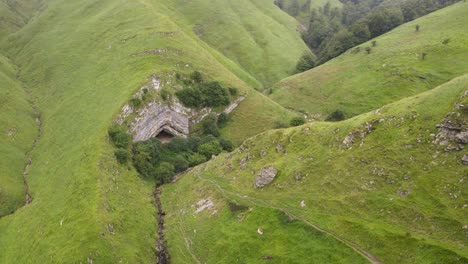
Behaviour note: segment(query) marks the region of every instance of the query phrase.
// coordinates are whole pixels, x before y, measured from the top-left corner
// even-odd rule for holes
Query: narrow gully
[[[156,252],[155,252],[157,256],[157,264],[166,264],[170,263],[169,253],[166,246],[165,242],[164,231],[164,223],[165,213],[163,210],[160,197],[162,191],[160,186],[156,186],[154,193],[154,196],[157,208],[158,230],[158,236],[156,246]]]

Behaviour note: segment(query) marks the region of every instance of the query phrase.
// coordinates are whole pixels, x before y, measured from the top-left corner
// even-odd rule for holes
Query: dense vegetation
[[[309,19],[307,31],[303,33],[303,39],[307,44],[318,56],[318,63],[321,64],[339,55],[352,47],[360,44],[385,33],[398,26],[406,22],[410,21],[448,5],[458,1],[454,0],[417,0],[395,1],[373,0],[342,0],[342,7],[334,7],[328,2],[323,7],[310,9],[310,1],[306,1],[300,8],[303,12],[309,12]],[[292,5],[297,5],[296,1],[292,1]],[[305,67],[298,67],[298,70],[303,70]]]

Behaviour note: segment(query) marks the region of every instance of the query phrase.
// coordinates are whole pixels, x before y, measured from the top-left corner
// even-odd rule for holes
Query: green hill
[[[1,146],[0,201],[0,263],[66,263],[70,262],[119,263],[146,263],[155,261],[154,248],[156,233],[155,210],[152,195],[154,184],[141,179],[134,170],[118,166],[107,138],[107,130],[119,110],[152,74],[189,73],[195,70],[201,71],[209,78],[237,88],[249,96],[232,115],[232,120],[224,130],[229,138],[239,141],[273,127],[276,119],[289,119],[293,114],[251,88],[260,85],[253,69],[244,66],[249,58],[256,60],[255,54],[262,46],[244,50],[245,57],[241,66],[212,47],[215,42],[203,41],[193,32],[191,21],[185,21],[183,11],[172,10],[176,1],[95,1],[87,0],[68,2],[49,0],[40,2],[41,9],[30,19],[23,20],[20,14],[5,8],[16,1],[2,1],[1,10],[12,16],[10,21],[23,21],[24,23],[1,23],[1,32],[10,32],[8,36],[2,35],[0,46],[3,54],[13,59],[12,63],[1,57],[1,99],[8,101],[2,105],[0,142]],[[272,10],[273,3],[264,1],[263,6],[256,2],[257,9],[251,10],[252,5],[229,3],[225,1],[222,9],[236,8],[239,13],[249,13],[272,22],[262,35],[251,34],[254,40],[277,39],[266,47],[263,56],[272,56],[287,43],[293,48],[287,62],[269,68],[273,81],[285,76],[305,48],[295,30],[294,22],[283,13]],[[28,159],[24,154],[30,148],[38,132],[29,99],[33,99],[39,111],[42,124],[42,136],[29,155],[32,161],[27,178],[33,202],[24,207],[24,193],[21,172]],[[17,129],[14,142],[8,132],[12,128]],[[231,38],[224,42],[241,43],[241,39]],[[247,129],[241,125],[248,122],[252,125]],[[208,29],[222,31],[225,27],[221,27]],[[27,95],[22,85],[32,94]],[[293,26],[293,32],[285,34]]]
[[[174,263],[212,263],[220,261],[226,263],[255,263],[265,259],[280,263],[467,263],[468,255],[464,245],[466,238],[466,168],[462,163],[463,151],[445,151],[446,147],[433,143],[435,135],[439,133],[436,126],[449,120],[466,128],[468,76],[466,75],[428,92],[385,106],[378,111],[364,114],[340,123],[314,123],[296,128],[269,131],[249,139],[237,151],[219,156],[187,173],[177,183],[164,186],[162,199],[166,214],[166,238]],[[266,166],[274,166],[279,173],[271,184],[263,188],[254,188],[255,176]],[[343,140],[354,136],[353,143]]]
[[[468,33],[465,26],[468,22],[468,5],[462,2],[443,9],[401,26],[390,32],[359,46],[360,50],[352,49],[339,57],[309,71],[287,78],[276,85],[271,98],[284,106],[298,110],[304,111],[312,115],[317,115],[322,119],[335,110],[343,110],[348,117],[369,111],[399,99],[426,91],[468,71]],[[365,47],[371,47],[371,53],[367,54]],[[416,33],[415,26],[420,24],[420,31]],[[372,41],[376,41],[376,46],[372,48]],[[422,59],[423,52],[427,56]]]

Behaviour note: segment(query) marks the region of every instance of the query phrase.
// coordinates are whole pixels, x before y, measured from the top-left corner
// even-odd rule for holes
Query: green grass
[[[203,0],[188,1],[176,0],[165,0],[165,4],[172,9],[171,16],[177,17],[178,24],[185,22],[184,27],[198,35],[204,41],[248,72],[265,88],[286,77],[294,72],[296,63],[303,54],[309,52],[307,46],[301,41],[300,34],[296,31],[297,23],[293,18],[286,15],[268,0],[243,0],[235,1],[223,0],[214,2]]]
[[[308,112],[313,115],[318,115],[323,119],[332,112],[338,109],[345,111],[348,116],[352,116],[369,111],[399,99],[414,95],[433,88],[468,71],[468,33],[465,26],[468,22],[468,4],[462,2],[443,9],[401,26],[386,34],[376,38],[377,46],[372,48],[371,54],[367,55],[364,48],[370,46],[370,42],[360,45],[361,49],[360,53],[354,53],[353,49],[321,66],[306,72],[287,78],[277,84],[271,97],[281,105]],[[415,27],[418,23],[421,28],[419,32],[415,32]],[[427,57],[424,61],[421,58],[422,53],[426,53]],[[441,43],[446,39],[451,39],[447,45]]]
[[[21,171],[25,161],[23,153],[30,146],[37,131],[24,91],[20,89],[23,82],[32,93],[31,98],[36,98],[43,125],[43,136],[31,154],[33,161],[28,177],[33,203],[0,220],[0,263],[84,263],[90,258],[96,263],[149,263],[155,261],[154,248],[156,237],[155,209],[151,193],[154,183],[141,180],[133,169],[116,165],[113,154],[113,148],[106,138],[108,128],[120,109],[151,74],[179,71],[188,73],[196,69],[226,85],[238,87],[241,92],[251,94],[233,114],[234,121],[227,126],[238,129],[245,119],[256,122],[255,126],[230,137],[239,141],[272,127],[272,119],[287,117],[290,113],[251,88],[261,85],[254,75],[196,36],[190,23],[184,21],[183,14],[173,10],[173,2],[149,1],[96,1],[86,0],[71,2],[47,0],[43,10],[21,29],[2,24],[2,32],[16,32],[4,37],[0,47],[18,66],[17,74],[22,83],[15,80],[16,70],[2,57],[1,79],[6,71],[7,86],[2,78],[1,95],[10,94],[11,101],[1,108],[6,111],[0,114],[1,128],[10,128],[18,116],[18,146],[5,136],[3,129],[0,139],[2,159],[0,181],[9,188],[8,205],[2,198],[1,209],[9,211],[23,201]],[[279,12],[267,13],[272,7],[265,7],[265,16],[270,15],[288,24],[278,29],[271,27],[265,34],[266,39],[276,38],[288,30],[291,20]],[[136,53],[160,48],[169,48],[178,52],[147,56],[131,56]],[[288,63],[272,68],[276,76],[284,76],[293,59]],[[285,38],[292,43],[301,43],[298,34],[292,33]],[[279,41],[270,48],[277,52],[284,43]],[[255,104],[258,115],[249,113]],[[233,5],[243,14],[242,5]],[[244,40],[231,38],[232,44]],[[172,36],[165,32],[176,32]]]
[[[256,236],[257,228],[275,226],[275,233],[301,236],[306,222],[311,222],[357,245],[374,256],[383,263],[467,263],[468,255],[463,245],[466,238],[463,226],[468,220],[465,207],[467,191],[465,182],[467,169],[460,163],[464,152],[445,152],[444,147],[432,144],[431,133],[437,133],[436,125],[440,123],[446,115],[457,108],[456,103],[466,104],[467,97],[460,99],[468,88],[468,76],[466,75],[427,92],[383,107],[379,113],[372,112],[338,123],[313,123],[296,128],[269,131],[245,141],[242,147],[230,154],[224,154],[188,173],[175,184],[163,187],[163,205],[166,211],[167,235],[169,250],[178,261],[187,262],[194,257],[205,263],[214,263],[218,261],[221,253],[207,251],[206,244],[213,248],[227,240],[231,247],[223,247],[223,252],[232,264],[235,260],[237,249],[252,240],[260,239],[252,251],[244,250],[240,262],[250,263],[266,254],[262,247],[286,239],[280,235],[266,242]],[[318,255],[304,255],[283,251],[280,247],[274,256],[279,261],[287,258],[287,263],[323,263],[328,251],[344,252],[346,248],[343,244],[331,243],[329,236],[323,234],[316,240],[312,238],[291,242],[299,248],[306,242],[325,249]],[[340,144],[350,131],[361,130],[364,123],[373,120],[381,120],[374,131],[364,138],[362,146],[357,142],[352,149],[343,149]],[[256,173],[263,167],[274,164],[280,173],[272,184],[260,190],[253,187]],[[237,215],[229,212],[227,202],[234,202],[248,206],[254,210],[244,212],[247,216],[243,222],[236,222]],[[294,216],[295,222],[303,224],[292,228],[288,223],[276,224],[275,216],[282,212]],[[210,210],[195,215],[196,203],[202,199],[211,199],[215,206]],[[356,263],[358,259],[349,260],[350,255],[337,255],[333,262]],[[239,167],[240,159],[251,156],[244,171]],[[278,154],[275,149],[279,143],[286,151]],[[302,173],[302,181],[296,182],[294,178],[297,173]],[[409,196],[400,196],[398,191],[409,191]],[[466,111],[458,118],[466,120]],[[300,208],[300,201],[305,201],[306,207]],[[261,151],[267,152],[265,158],[260,155]],[[212,215],[215,209],[219,213]],[[240,236],[235,240],[228,239]]]
[[[28,97],[20,81],[16,80],[17,69],[11,63],[7,58],[0,55],[0,147],[0,169],[0,209],[0,217],[11,213],[17,208],[25,204],[25,196],[22,172],[26,162],[25,154],[29,149],[36,135],[36,125],[34,119],[34,113],[28,101]]]

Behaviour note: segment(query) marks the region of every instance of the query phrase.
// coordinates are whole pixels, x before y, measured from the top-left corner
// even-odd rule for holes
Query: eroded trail
[[[156,246],[157,264],[166,264],[170,263],[169,253],[165,244],[164,228],[164,223],[165,213],[163,210],[160,197],[162,192],[161,187],[156,187],[154,193],[154,197],[156,204],[157,208],[158,230],[158,236]]]

